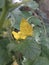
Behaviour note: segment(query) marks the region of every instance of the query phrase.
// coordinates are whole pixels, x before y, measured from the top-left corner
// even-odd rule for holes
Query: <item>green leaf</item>
[[[22,65],[32,65],[33,61],[29,59],[24,58],[24,61],[23,59]]]
[[[23,12],[19,11],[19,9],[14,10],[11,14],[13,14],[11,16],[13,17],[11,19],[12,21],[11,24],[14,28],[19,29],[20,29],[20,23],[22,19],[23,18],[27,18],[31,16],[32,15],[28,12],[22,11]],[[16,12],[16,13],[15,14],[15,12]],[[14,20],[12,20],[12,19],[13,19]]]
[[[49,60],[49,42],[47,42],[44,40],[41,45],[41,56],[47,57]]]
[[[49,65],[49,60],[45,57],[41,57],[37,58],[33,65]]]
[[[13,27],[19,30],[20,20],[21,22],[22,15],[20,11],[16,9],[15,11],[14,9],[13,13],[12,11],[10,15],[11,15],[11,23],[12,27]],[[16,13],[15,14],[15,12],[16,12]]]
[[[34,2],[36,1],[30,0],[22,0],[24,1],[24,5],[26,5],[35,10],[36,9],[39,7],[38,3]]]
[[[0,8],[4,8],[3,7],[5,3],[5,0],[0,0]]]
[[[25,58],[34,60],[34,59],[40,55],[41,49],[40,51],[40,46],[34,41],[32,40],[34,39],[27,39],[23,41],[22,41],[16,45],[16,49],[22,53],[25,57]]]
[[[29,1],[31,2],[27,2],[27,4],[25,5],[27,5],[31,8],[35,10],[36,9],[39,7],[38,3],[37,3],[34,1]]]
[[[38,17],[34,16],[31,16],[31,18],[29,18],[29,22],[35,24],[33,25],[37,25],[41,26],[42,24],[42,19],[41,21]]]
[[[0,65],[6,65],[6,63],[8,63],[10,59],[10,55],[9,57],[7,49],[6,47],[9,42],[9,40],[7,39],[4,39],[0,40]]]

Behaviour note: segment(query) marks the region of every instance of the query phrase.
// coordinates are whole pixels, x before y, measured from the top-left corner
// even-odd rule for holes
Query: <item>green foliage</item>
[[[36,1],[30,0],[31,1],[27,0],[28,1],[24,0],[21,2],[23,3],[14,3],[14,5],[11,1],[10,3],[10,0],[0,0],[0,8],[4,9],[2,11],[1,13],[0,11],[1,16],[0,17],[0,65],[10,65],[14,62],[13,57],[14,56],[16,61],[17,61],[19,65],[49,65],[49,34],[48,36],[49,32],[49,26],[48,28],[49,25],[44,23],[40,16],[37,15],[35,11],[39,6],[40,5],[35,2]],[[28,37],[24,40],[15,40],[13,37],[11,32],[15,29],[19,30],[20,28],[20,23],[22,18],[26,18],[24,19],[28,20],[29,23],[33,26],[34,24],[34,28],[33,32],[34,30],[34,35],[32,37]],[[26,7],[25,10],[21,10],[19,9],[23,6],[25,6]],[[29,8],[31,9],[27,9],[27,6]],[[6,5],[8,6],[5,6]]]
[[[4,6],[5,0],[0,0],[0,8],[2,8]]]
[[[8,63],[10,59],[10,55],[9,57],[6,47],[9,42],[9,39],[7,38],[3,39],[1,39],[0,42],[0,64],[3,65],[3,64],[6,65],[7,61]]]
[[[40,57],[35,61],[34,65],[49,65],[49,62],[47,58],[45,57]],[[45,63],[45,61],[46,61],[46,62]]]

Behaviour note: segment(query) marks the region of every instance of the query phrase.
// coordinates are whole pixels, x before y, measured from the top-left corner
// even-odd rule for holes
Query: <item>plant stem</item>
[[[1,29],[4,22],[7,14],[10,9],[12,9],[16,8],[22,4],[23,3],[21,3],[9,4],[8,0],[5,0],[5,5],[4,5],[2,13],[0,19],[0,29]]]
[[[2,13],[0,19],[0,29],[1,29],[5,19],[8,9],[8,0],[5,0],[5,5],[4,5]]]

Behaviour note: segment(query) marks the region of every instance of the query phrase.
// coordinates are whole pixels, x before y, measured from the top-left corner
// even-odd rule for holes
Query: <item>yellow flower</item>
[[[16,33],[18,32],[12,31],[12,33],[14,36],[14,38],[18,40],[19,39],[26,39],[27,36],[25,36],[20,32]]]
[[[18,33],[14,31],[12,31],[12,33],[14,37],[14,38],[18,40],[20,37]]]
[[[33,28],[32,27],[28,22],[28,21],[23,18],[20,24],[20,31],[21,31],[23,35],[29,36],[33,36],[32,35],[33,31],[32,33]]]
[[[31,30],[33,30],[32,26],[27,22],[29,21],[27,21],[23,18],[20,24],[20,31],[18,32],[12,31],[12,33],[14,37],[14,38],[18,40],[19,39],[26,39],[27,36],[32,36],[33,31]]]

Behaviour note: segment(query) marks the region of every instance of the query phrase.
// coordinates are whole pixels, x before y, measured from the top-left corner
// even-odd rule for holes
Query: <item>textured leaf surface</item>
[[[17,50],[21,52],[22,52],[22,53],[25,57],[29,59],[33,59],[33,60],[40,55],[41,49],[40,51],[40,47],[36,42],[35,44],[35,40],[33,43],[33,40],[32,40],[26,39],[28,40],[23,41],[18,44],[17,45]]]
[[[45,57],[39,57],[35,62],[33,65],[49,65],[49,60]]]
[[[6,46],[9,42],[9,40],[7,39],[3,39],[1,40],[0,41],[0,65],[5,65],[8,61],[9,63],[9,59],[10,59],[7,51]]]

